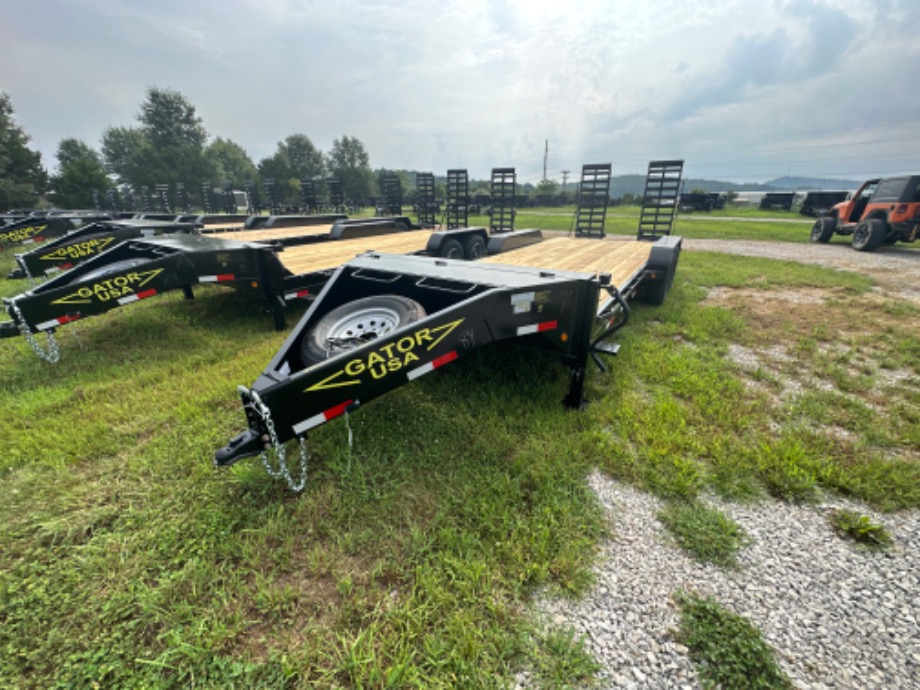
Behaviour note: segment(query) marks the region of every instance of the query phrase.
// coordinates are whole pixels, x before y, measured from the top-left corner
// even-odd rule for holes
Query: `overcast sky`
[[[176,89],[195,106],[209,133],[238,142],[257,163],[290,134],[304,133],[324,152],[341,135],[357,136],[366,146],[373,166],[445,173],[448,168],[467,168],[474,178],[487,178],[492,167],[515,166],[521,183],[542,179],[545,141],[549,140],[548,176],[560,182],[563,169],[575,180],[583,163],[612,162],[614,173],[643,173],[651,159],[685,158],[685,175],[737,181],[760,181],[787,174],[854,178],[920,169],[920,0],[494,0],[0,0],[0,90],[10,95],[17,119],[51,168],[59,140],[75,136],[97,149],[107,126],[133,126],[148,86]]]

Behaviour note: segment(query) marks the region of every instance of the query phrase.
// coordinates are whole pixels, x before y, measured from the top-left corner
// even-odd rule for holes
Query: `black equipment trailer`
[[[17,245],[37,244],[52,238],[63,236],[80,228],[89,223],[101,220],[108,220],[113,217],[109,214],[86,212],[51,212],[46,215],[39,216],[31,215],[7,224],[0,227],[0,249]]]
[[[481,254],[489,235],[484,227],[432,233],[423,229],[405,230],[408,218],[337,221],[328,232],[309,236],[283,237],[293,229],[264,230],[233,234],[241,239],[193,235],[178,235],[126,241],[15,297],[3,299],[11,320],[0,323],[0,338],[23,335],[38,356],[53,362],[60,358],[53,332],[60,326],[180,288],[188,299],[193,298],[193,285],[218,283],[259,290],[278,330],[285,328],[284,308],[295,299],[313,299],[339,265],[366,251],[428,254],[460,259],[469,252]],[[509,241],[520,243],[534,240],[533,236],[523,232]],[[37,341],[35,334],[45,332],[50,337],[47,349]]]
[[[239,388],[248,428],[215,454],[216,466],[226,466],[246,457],[261,454],[266,469],[274,476],[284,478],[295,492],[303,488],[306,468],[305,437],[308,431],[490,343],[519,338],[534,346],[555,351],[570,370],[570,385],[563,404],[574,409],[584,404],[583,388],[589,356],[604,370],[598,353],[615,354],[619,347],[606,341],[629,320],[629,297],[660,305],[674,278],[682,242],[679,236],[663,236],[655,242],[558,237],[472,263],[432,257],[368,253],[353,259],[336,270],[252,388]],[[287,464],[284,444],[295,437],[300,441],[300,478],[295,480]],[[271,466],[266,451],[274,451],[277,465]]]
[[[46,277],[70,269],[109,248],[129,239],[160,236],[166,234],[195,232],[196,223],[139,219],[96,221],[46,243],[35,249],[16,255],[18,268],[6,276],[11,279]]]

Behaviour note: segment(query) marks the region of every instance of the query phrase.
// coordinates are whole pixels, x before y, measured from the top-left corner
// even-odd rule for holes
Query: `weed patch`
[[[693,558],[701,562],[714,564],[723,567],[734,567],[736,563],[736,554],[746,541],[746,535],[739,525],[719,511],[708,507],[698,501],[674,501],[667,504],[659,514],[659,519],[681,547],[687,551]]]
[[[691,593],[679,593],[676,598],[680,611],[680,624],[677,639],[689,648],[691,656],[704,687],[728,690],[779,690],[792,687],[775,662],[772,651],[759,632],[748,620],[725,609],[715,600],[709,597],[703,598]]]

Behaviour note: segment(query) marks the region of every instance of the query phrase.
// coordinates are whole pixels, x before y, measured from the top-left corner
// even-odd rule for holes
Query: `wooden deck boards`
[[[647,263],[651,252],[652,243],[618,239],[599,239],[559,237],[545,240],[539,243],[503,254],[494,255],[482,260],[487,263],[591,273],[611,273],[612,284],[621,288]]]
[[[649,260],[652,243],[632,240],[610,240],[558,237],[545,240],[534,245],[481,259],[482,263],[598,274],[611,273],[613,285],[622,289]],[[417,252],[425,249],[430,230],[417,230],[373,237],[328,242],[287,248],[277,255],[285,267],[296,275],[336,267],[367,251],[396,254]],[[607,294],[602,291],[601,300],[607,299]]]
[[[296,275],[336,267],[367,251],[396,254],[417,252],[425,249],[430,232],[429,230],[416,230],[349,240],[339,240],[287,248],[277,255],[285,267]]]
[[[228,230],[232,235],[232,239],[243,241],[267,241],[306,236],[328,234],[332,228],[332,224],[315,225],[292,226],[280,228],[259,229],[245,230],[238,227],[234,230]],[[221,233],[214,236],[221,236]]]

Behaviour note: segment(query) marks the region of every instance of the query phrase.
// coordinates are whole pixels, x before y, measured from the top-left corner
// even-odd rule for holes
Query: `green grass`
[[[675,539],[679,545],[698,561],[729,568],[736,566],[736,554],[746,543],[746,535],[740,526],[724,514],[697,501],[674,501],[667,504],[659,514],[659,519]]]
[[[810,242],[811,220],[796,213],[782,213],[762,211],[755,209],[730,208],[710,213],[677,214],[673,232],[688,238],[701,239],[729,239],[742,238],[752,240],[795,242]],[[515,218],[514,227],[518,229],[529,228],[569,232],[573,227],[575,206],[546,209],[518,209]],[[608,209],[605,230],[608,234],[635,236],[638,227],[640,208],[636,206],[615,206]],[[490,218],[485,215],[476,215],[469,218],[470,225],[489,226]]]
[[[806,501],[833,490],[886,510],[920,507],[917,369],[920,334],[893,300],[864,304],[871,282],[851,274],[781,262],[685,252],[674,289],[664,307],[636,307],[609,373],[589,372],[586,392],[593,403],[582,413],[565,413],[559,404],[569,376],[552,355],[512,344],[487,348],[370,404],[351,416],[355,452],[349,460],[344,419],[312,433],[309,485],[299,497],[267,478],[255,459],[218,473],[211,466],[212,453],[245,425],[234,385],[252,383],[283,341],[267,317],[230,289],[200,289],[192,302],[174,293],[60,329],[62,362],[54,367],[35,358],[21,339],[0,340],[0,615],[0,684],[4,687],[500,687],[525,667],[548,687],[580,683],[593,667],[578,642],[562,631],[537,631],[526,612],[538,587],[576,596],[591,584],[590,567],[606,526],[584,477],[593,467],[665,498],[692,501],[708,490],[737,501],[771,496]],[[726,305],[702,301],[712,286],[738,291],[813,290],[828,298],[805,314],[765,313],[747,299]],[[765,362],[756,376],[732,361],[730,347],[785,347],[792,361]],[[781,397],[782,382],[806,376],[830,387],[805,387],[801,396]],[[25,286],[0,280],[1,294],[14,295]],[[861,366],[851,371],[834,358],[853,359],[858,351]],[[12,256],[0,253],[0,274],[11,270]]]
[[[721,688],[725,690],[782,690],[792,686],[774,661],[772,651],[756,628],[746,619],[727,610],[711,597],[702,597],[689,593],[682,593],[677,596],[681,619],[677,639],[688,648],[704,688]]]
[[[883,525],[874,521],[869,517],[852,511],[840,509],[832,512],[829,518],[832,525],[839,534],[856,542],[870,547],[883,549],[889,547],[892,543],[891,535]]]

